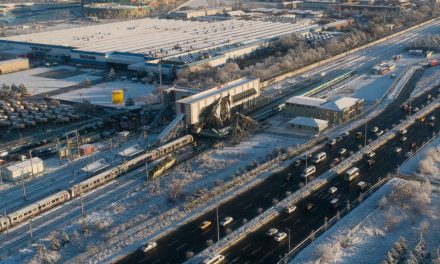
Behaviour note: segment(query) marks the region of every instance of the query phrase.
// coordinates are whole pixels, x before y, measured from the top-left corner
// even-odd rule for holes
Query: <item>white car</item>
[[[397,153],[400,153],[402,150],[402,148],[398,147],[397,147],[393,150]]]
[[[287,236],[288,235],[284,232],[280,232],[279,234],[278,232],[274,238],[275,241],[280,242],[286,238]]]
[[[285,213],[289,214],[293,213],[296,209],[296,206],[287,206],[284,210]]]
[[[332,194],[336,193],[338,189],[336,188],[338,187],[333,187],[335,186],[329,188],[329,193]]]
[[[385,132],[382,130],[381,130],[377,132],[376,135],[377,136],[379,137],[380,136]]]
[[[278,229],[274,228],[269,229],[266,233],[266,236],[271,237],[277,234],[278,233]]]
[[[380,130],[379,129],[378,127],[373,127],[371,131],[371,132],[376,133]]]
[[[346,153],[347,151],[347,149],[345,148],[341,148],[338,152],[339,155],[342,155]]]
[[[403,142],[405,142],[407,139],[407,137],[401,137],[400,141]]]
[[[147,244],[141,247],[141,250],[145,253],[149,252],[151,250],[156,247],[157,247],[157,243],[155,242],[148,242]]]
[[[233,222],[233,218],[228,216],[229,217],[225,217],[220,223],[220,225],[224,227],[225,226]]]

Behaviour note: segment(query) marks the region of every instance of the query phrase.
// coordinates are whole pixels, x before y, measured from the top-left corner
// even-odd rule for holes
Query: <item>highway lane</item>
[[[158,240],[158,249],[145,256],[140,250],[133,253],[118,263],[176,263],[183,262],[186,258],[186,252],[191,252],[198,253],[209,245],[211,240],[216,242],[217,236],[216,229],[212,228],[204,232],[198,231],[198,225],[203,221],[208,220],[215,224],[216,212],[212,210],[200,217],[178,228],[178,229]],[[220,231],[220,237],[224,236],[232,230],[234,230],[240,226],[245,222],[257,216],[261,207],[264,211],[272,206],[274,199],[278,201],[286,197],[286,192],[293,192],[301,188],[304,184],[302,177],[294,177],[288,182],[285,181],[286,172],[284,171],[270,177],[262,183],[230,200],[226,203],[219,206],[219,213],[220,219],[227,216],[233,216],[235,220],[228,228]],[[417,72],[404,88],[395,101],[391,104],[380,114],[368,122],[369,127],[377,126],[381,129],[390,129],[393,124],[398,124],[401,119],[405,119],[406,113],[399,107],[409,96],[422,72]],[[340,157],[338,150],[342,147],[347,148],[348,151],[357,151],[364,141],[355,139],[355,132],[364,130],[362,126],[360,128],[354,129],[350,132],[350,138],[338,143],[335,147],[325,147],[315,152],[326,151],[328,156],[326,160],[317,165],[317,176],[329,169],[329,164],[333,158]],[[426,94],[425,94],[413,100],[414,107],[425,103]],[[292,165],[288,170],[293,175],[299,175],[306,165],[294,169]],[[369,138],[374,138],[369,131]],[[168,253],[173,251],[173,255]]]
[[[438,124],[434,128],[430,128],[426,123],[421,123],[417,122],[408,129],[407,142],[401,142],[398,136],[376,151],[376,163],[371,167],[366,165],[365,159],[353,165],[360,169],[360,176],[351,182],[347,182],[342,175],[333,180],[307,198],[302,200],[297,205],[297,211],[290,215],[283,213],[266,224],[254,232],[250,233],[242,240],[231,248],[223,252],[227,259],[225,263],[276,263],[288,250],[288,238],[279,243],[265,235],[266,231],[271,228],[276,228],[280,231],[287,233],[287,228],[291,229],[291,249],[311,234],[312,230],[316,230],[324,224],[325,216],[329,219],[335,216],[338,210],[344,208],[348,201],[352,202],[359,197],[360,191],[356,185],[360,181],[364,181],[370,184],[376,183],[379,178],[384,178],[389,173],[395,171],[396,167],[402,163],[406,158],[405,153],[410,150],[409,146],[409,142],[416,142],[419,146],[435,133],[440,133],[440,128]],[[339,198],[339,205],[337,209],[330,207],[330,201],[334,198]],[[306,203],[312,203],[316,206],[309,213],[304,210]],[[331,195],[328,191],[330,186],[336,186],[339,190],[335,193]],[[397,146],[403,149],[401,153],[396,154],[394,150]],[[440,109],[436,109],[434,116],[440,119]]]

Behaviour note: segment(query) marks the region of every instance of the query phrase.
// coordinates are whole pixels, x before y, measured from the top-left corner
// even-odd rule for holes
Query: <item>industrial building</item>
[[[238,107],[245,107],[254,104],[256,99],[260,94],[260,83],[258,78],[253,78],[245,77],[213,88],[176,101],[176,105],[177,113],[185,114],[185,121],[187,125],[194,125],[198,123],[203,110],[217,102],[223,99],[225,103],[221,106],[227,109],[219,109],[219,114],[224,113],[226,115]],[[224,116],[217,117],[220,119],[226,118]]]
[[[163,75],[187,67],[196,67],[203,64],[214,66],[224,64],[229,59],[239,57],[249,53],[281,36],[295,33],[301,34],[323,27],[306,21],[294,24],[230,19],[225,21],[205,22],[145,18],[136,20],[96,25],[14,36],[0,39],[0,55],[6,54],[38,56],[54,60],[70,61],[74,63],[104,66],[115,66],[124,67],[136,71],[146,71],[159,72],[159,67]]]
[[[324,120],[306,117],[299,116],[294,118],[289,121],[288,122],[289,127],[293,129],[305,131],[309,132],[313,132],[315,133],[320,132],[328,128],[328,121]]]
[[[223,14],[227,12],[232,11],[232,7],[224,6],[226,7],[210,8],[206,9],[188,10],[180,10],[172,13],[172,15],[178,18],[188,19],[206,16],[210,16],[214,15]]]
[[[363,112],[364,108],[364,100],[362,99],[346,97],[342,97],[332,100],[327,100],[316,98],[300,96],[295,96],[286,101],[285,110],[286,117],[306,117],[325,120],[329,122],[330,125],[335,124],[340,124],[347,121],[357,115]]]
[[[2,176],[5,180],[10,181],[17,181],[27,177],[31,175],[34,175],[44,171],[44,166],[43,162],[40,158],[36,157],[34,157],[34,158],[20,162],[14,164],[3,168],[2,172]]]
[[[15,59],[2,61],[0,61],[0,75],[19,71],[25,70],[29,69],[29,60],[26,58],[19,58]]]

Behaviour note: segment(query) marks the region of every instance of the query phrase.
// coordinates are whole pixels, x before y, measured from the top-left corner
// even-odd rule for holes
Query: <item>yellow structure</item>
[[[122,90],[113,90],[112,93],[112,103],[115,104],[123,104],[124,102],[124,91]]]
[[[0,75],[24,70],[28,70],[29,68],[29,60],[26,58],[19,58],[15,59],[3,61],[0,61]]]

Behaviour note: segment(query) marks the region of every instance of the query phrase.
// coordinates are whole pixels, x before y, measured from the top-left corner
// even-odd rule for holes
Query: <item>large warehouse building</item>
[[[230,58],[238,57],[249,53],[271,40],[283,35],[295,33],[302,34],[321,27],[317,24],[313,24],[308,21],[300,22],[295,24],[287,23],[239,20],[234,19],[214,22],[203,22],[146,18],[136,20],[51,31],[8,37],[0,39],[0,54],[15,54],[39,56],[54,59],[65,60],[81,64],[88,64],[104,66],[109,65],[120,65],[133,70],[142,71],[150,70],[158,72],[159,66],[165,75],[173,69],[177,71],[185,67],[196,67],[202,64],[208,64],[215,66],[223,64]]]

